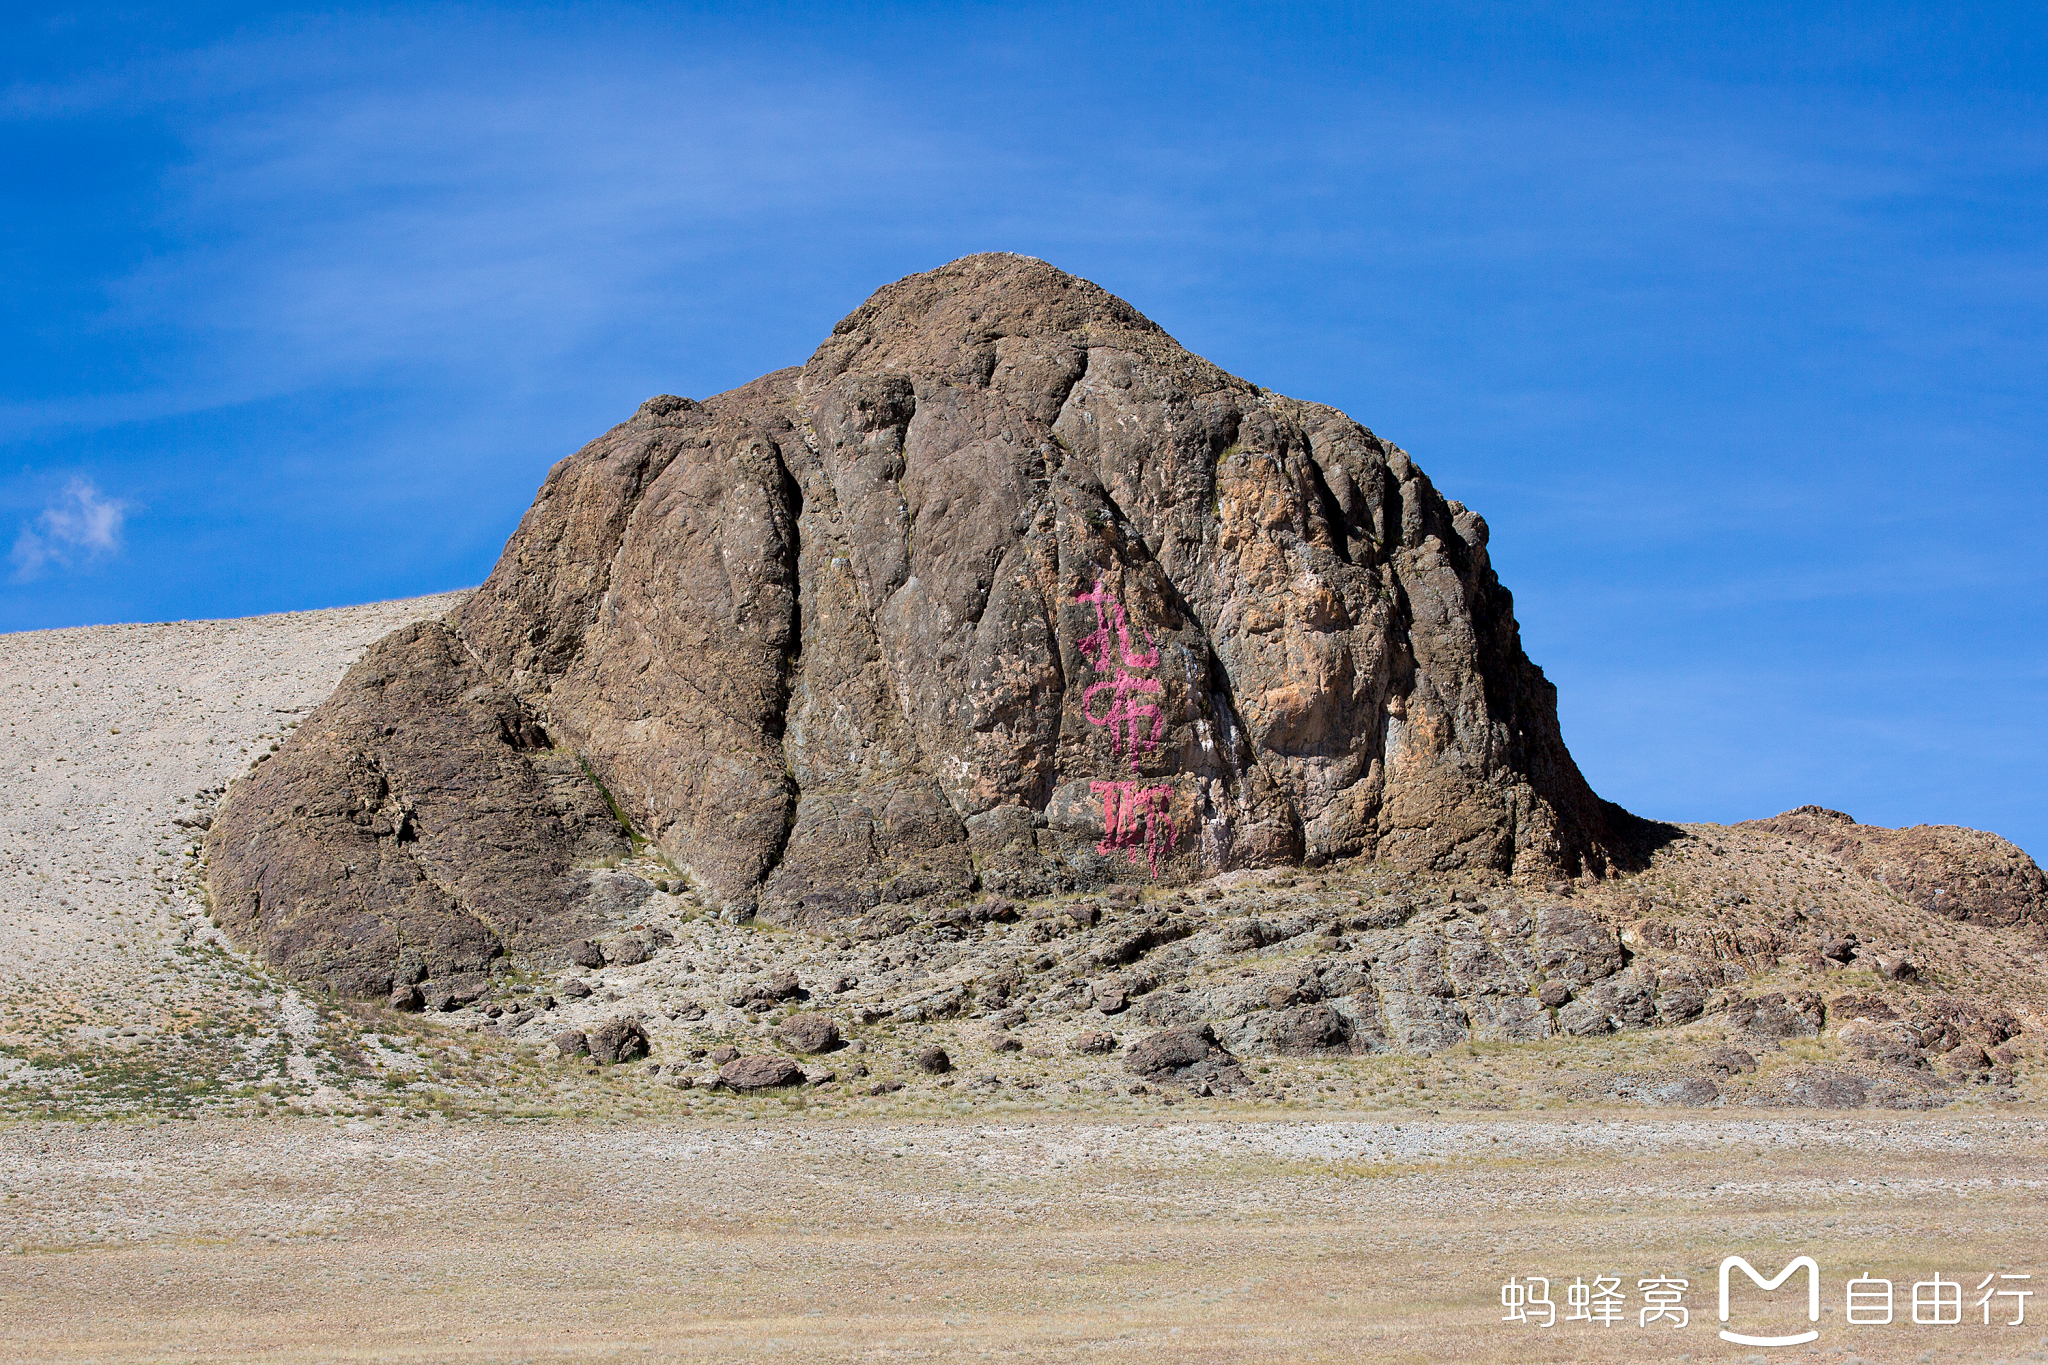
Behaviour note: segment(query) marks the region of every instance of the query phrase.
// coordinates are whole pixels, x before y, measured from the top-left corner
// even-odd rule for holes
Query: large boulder
[[[732,913],[810,928],[987,891],[1024,896],[1118,879],[1184,880],[1232,869],[1368,854],[1397,869],[1491,868],[1536,880],[1605,869],[1634,836],[1630,817],[1594,797],[1558,736],[1554,689],[1522,653],[1510,597],[1491,570],[1484,520],[1438,493],[1408,455],[1336,410],[1267,392],[1191,354],[1122,300],[1034,259],[991,253],[890,284],[839,324],[808,362],[702,402],[664,395],[553,469],[487,582],[444,622],[409,627],[379,645],[259,775],[236,786],[212,835],[214,886],[230,929],[289,973],[384,995],[400,944],[424,944],[433,974],[473,968],[498,951],[552,947],[617,931],[583,868],[624,847],[615,811]]]

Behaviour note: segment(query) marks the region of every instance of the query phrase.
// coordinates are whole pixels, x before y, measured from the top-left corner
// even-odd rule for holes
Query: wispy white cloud
[[[67,568],[103,557],[120,550],[128,503],[105,496],[89,478],[80,477],[70,480],[59,497],[19,530],[11,553],[16,581],[33,579],[49,568]]]

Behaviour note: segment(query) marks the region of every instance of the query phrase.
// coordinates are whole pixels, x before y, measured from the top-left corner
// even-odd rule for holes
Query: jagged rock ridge
[[[1522,654],[1510,598],[1489,567],[1484,520],[1438,493],[1406,454],[1333,409],[1268,393],[1194,356],[1118,298],[1031,258],[984,254],[887,286],[837,326],[809,362],[700,403],[664,395],[553,469],[488,581],[449,618],[384,640],[270,763],[231,795],[210,837],[210,880],[225,922],[288,971],[368,994],[407,974],[461,972],[506,946],[543,951],[620,919],[616,893],[590,870],[643,837],[730,910],[818,928],[893,902],[943,902],[982,889],[1027,898],[1123,877],[1176,882],[1237,868],[1365,856],[1404,870],[1492,869],[1535,882],[1608,869],[1633,837],[1629,816],[1593,796],[1558,735],[1554,689]]]

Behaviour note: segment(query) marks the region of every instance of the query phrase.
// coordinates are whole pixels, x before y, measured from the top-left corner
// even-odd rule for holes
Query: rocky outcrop
[[[382,995],[412,950],[429,973],[475,966],[505,947],[560,945],[620,927],[589,907],[588,868],[624,841],[608,804],[729,911],[819,929],[905,903],[941,904],[980,889],[1029,897],[1120,879],[1180,881],[1231,869],[1361,856],[1408,870],[1492,869],[1535,882],[1607,869],[1630,836],[1627,816],[1593,796],[1559,738],[1553,688],[1527,659],[1478,514],[1442,497],[1407,454],[1333,409],[1271,394],[1192,355],[1123,301],[1034,259],[987,254],[897,282],[845,318],[807,363],[703,402],[663,396],[553,469],[487,582],[443,625],[412,627],[380,645],[258,778],[238,786],[212,836],[214,889],[232,930],[291,972]]]
[[[448,1008],[451,995],[474,1000],[490,961],[506,951],[549,951],[594,931],[635,900],[637,879],[616,877],[591,866],[628,850],[628,837],[571,750],[555,748],[527,706],[484,672],[448,625],[421,622],[376,643],[271,759],[232,787],[207,836],[208,873],[216,917],[223,928],[295,978],[320,980],[341,994],[376,997],[425,982],[428,1008]]]
[[[1863,825],[1841,812],[1811,804],[1749,825],[1789,837],[1832,856],[1912,906],[1954,920],[1999,927],[2023,924],[2048,929],[2048,878],[2025,852],[1997,835],[1961,827],[1924,825],[1901,829]]]

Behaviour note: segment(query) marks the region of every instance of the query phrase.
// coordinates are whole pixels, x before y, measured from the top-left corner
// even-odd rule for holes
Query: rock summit
[[[405,627],[378,643],[273,757],[232,789],[208,835],[210,887],[221,924],[288,974],[359,996],[479,970],[504,951],[550,955],[628,927],[649,883],[606,869],[649,847],[728,914],[829,931],[888,907],[1055,894],[1121,880],[1184,882],[1236,869],[1364,857],[1403,871],[1489,870],[1538,883],[1605,872],[1628,847],[1633,818],[1592,794],[1559,736],[1554,689],[1522,652],[1510,596],[1489,565],[1485,521],[1439,493],[1407,454],[1335,409],[1265,391],[1192,354],[1120,298],[1033,258],[988,253],[887,285],[838,325],[807,362],[703,401],[664,395],[553,468],[487,581],[446,619]]]

